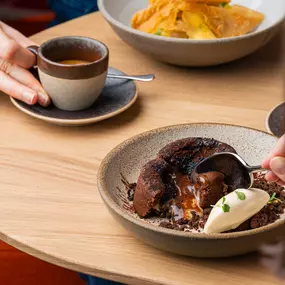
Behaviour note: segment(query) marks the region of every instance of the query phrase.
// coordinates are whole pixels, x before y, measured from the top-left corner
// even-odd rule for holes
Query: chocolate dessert
[[[223,173],[211,171],[206,173],[193,174],[193,170],[201,161],[215,153],[224,152],[229,152],[236,153],[234,148],[226,144],[213,139],[205,138],[186,138],[171,143],[160,150],[156,158],[144,165],[139,176],[137,183],[129,187],[128,197],[133,204],[136,213],[142,218],[160,217],[162,220],[159,226],[184,231],[201,231],[204,227],[212,210],[212,207],[223,197],[236,189],[233,181],[228,181],[226,174],[230,172],[235,174],[234,180],[242,179],[234,169],[229,169],[225,160],[223,163]],[[243,223],[233,231],[241,231],[260,227],[274,222],[284,213],[285,203],[285,193],[282,187],[274,183],[272,184],[267,183],[263,174],[256,174],[253,187],[265,190],[272,198],[266,206],[258,213]]]
[[[201,162],[205,158],[210,156],[216,153],[225,152],[229,152],[236,153],[235,149],[230,146],[226,144],[213,139],[205,138],[185,138],[171,143],[166,146],[158,153],[158,157],[164,160],[174,167],[183,174],[187,175],[191,174],[194,169],[200,161]]]
[[[160,151],[157,158],[151,161],[144,166],[137,181],[137,185],[134,196],[134,207],[137,213],[142,217],[146,217],[154,213],[161,214],[170,210],[172,211],[174,220],[178,220],[182,218],[191,219],[193,211],[201,214],[204,207],[209,207],[213,201],[215,202],[217,198],[221,198],[226,192],[227,186],[223,183],[224,177],[222,173],[210,173],[197,176],[195,182],[190,178],[193,171],[197,164],[205,158],[217,152],[236,152],[231,146],[212,139],[204,138],[186,138],[171,143]],[[196,202],[200,200],[200,205]],[[206,196],[205,193],[211,193]]]
[[[197,175],[195,183],[196,188],[195,191],[200,207],[204,209],[209,208],[213,205],[222,197],[227,194],[228,190],[228,185],[225,184],[225,177],[222,173],[218,172],[208,172],[208,173]]]
[[[158,158],[147,163],[143,168],[138,179],[137,185],[135,189],[134,196],[134,206],[136,211],[141,217],[145,217],[149,215],[153,210],[160,211],[159,207],[162,201],[166,201],[171,199],[176,196],[176,188],[174,182],[171,178],[173,171],[171,166],[165,161],[162,159]]]

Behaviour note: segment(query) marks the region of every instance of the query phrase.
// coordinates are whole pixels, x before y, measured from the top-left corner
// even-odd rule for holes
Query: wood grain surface
[[[127,138],[147,130],[172,124],[198,122],[216,122],[237,124],[265,130],[265,120],[269,110],[284,99],[283,87],[284,77],[285,50],[282,43],[285,35],[284,31],[263,49],[240,61],[215,68],[203,69],[179,68],[157,62],[132,49],[118,38],[99,14],[95,13],[45,31],[32,37],[39,44],[51,38],[66,35],[75,35],[88,36],[101,40],[109,46],[112,66],[130,74],[156,73],[157,78],[153,83],[139,84],[140,91],[139,99],[133,107],[121,115],[89,127],[77,128],[66,128],[54,126],[29,117],[16,109],[5,94],[0,95],[0,127],[1,131],[0,150],[0,238],[12,245],[30,254],[60,266],[129,284],[149,284],[198,285],[209,284],[250,285],[255,284],[262,285],[277,284],[284,284],[261,266],[257,255],[217,260],[201,260],[177,256],[162,252],[144,244],[131,235],[112,219],[99,196],[96,186],[96,172],[101,161],[110,150]]]

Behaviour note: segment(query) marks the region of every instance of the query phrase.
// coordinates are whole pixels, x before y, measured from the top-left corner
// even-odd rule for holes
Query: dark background
[[[25,35],[29,36],[36,33],[41,31],[47,28],[49,24],[54,18],[54,13],[49,9],[47,0],[0,0],[0,20],[20,31]]]

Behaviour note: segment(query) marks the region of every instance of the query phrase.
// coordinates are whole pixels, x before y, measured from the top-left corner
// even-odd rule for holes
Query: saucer
[[[119,114],[131,107],[138,97],[138,89],[136,83],[131,80],[115,79],[107,78],[104,89],[102,91],[100,96],[90,108],[84,110],[71,112],[69,111],[64,111],[59,109],[52,104],[50,107],[45,108],[37,104],[31,106],[24,103],[11,97],[12,103],[21,111],[31,116],[49,123],[64,126],[79,126],[91,124],[110,118]],[[109,68],[108,73],[118,75],[127,75],[122,72],[113,68]]]
[[[283,102],[272,110],[269,114],[266,120],[266,124],[267,130],[273,134],[278,137],[280,137],[285,134],[285,102]]]

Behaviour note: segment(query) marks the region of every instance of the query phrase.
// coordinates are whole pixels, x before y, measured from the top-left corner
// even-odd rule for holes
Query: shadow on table
[[[140,98],[139,96],[137,100],[129,109],[118,115],[93,125],[87,126],[85,127],[87,128],[91,128],[96,130],[97,131],[106,130],[106,129],[110,130],[119,128],[125,125],[132,123],[140,114],[142,110],[142,102]]]
[[[274,243],[262,246],[259,251],[234,257],[209,259],[211,258],[195,258],[180,256],[174,254],[166,253],[169,257],[177,258],[181,261],[190,261],[189,265],[190,264],[195,266],[196,265],[204,266],[206,268],[210,268],[214,270],[220,271],[222,267],[224,272],[236,271],[238,272],[237,268],[251,268],[255,265],[255,271],[258,271],[261,276],[260,279],[262,279],[262,275],[267,275],[271,273],[276,278],[285,283],[285,239],[282,237],[281,241]]]
[[[53,128],[54,133],[55,132],[59,132],[66,131],[70,133],[79,133],[83,132],[85,133],[91,131],[93,135],[97,132],[101,133],[105,131],[108,132],[113,131],[111,130],[117,129],[125,125],[127,125],[133,122],[140,115],[142,108],[142,106],[141,99],[138,97],[137,101],[128,109],[122,113],[118,115],[91,125],[82,126],[76,127],[64,127],[46,123],[44,122],[42,123],[41,128],[46,128],[50,133],[50,128]]]
[[[272,68],[272,70],[279,69],[284,67],[284,59],[285,55],[284,51],[285,39],[285,30],[283,30],[275,36],[270,42],[260,49],[254,53],[236,61],[217,66],[205,68],[192,68],[174,67],[178,72],[180,68],[185,71],[186,68],[190,72],[201,73],[199,74],[209,75],[212,77],[224,75],[226,80],[226,78],[231,77],[235,74],[243,73],[246,77],[246,73],[251,74],[253,69],[259,74],[265,73],[268,74]]]
[[[205,268],[211,268],[211,270],[215,270],[218,272],[223,270],[223,273],[230,272],[236,272],[238,274],[242,268],[252,268],[255,264],[256,266],[254,270],[259,272],[261,276],[260,279],[262,279],[262,275],[268,276],[270,273],[277,278],[282,279],[280,275],[275,272],[270,268],[268,266],[264,266],[263,261],[263,256],[258,253],[252,253],[235,257],[221,258],[210,259],[204,258],[195,258],[179,256],[172,254],[167,253],[167,256],[171,258],[172,255],[179,263],[179,260],[184,263],[184,261],[188,262],[189,266],[195,268],[195,266],[201,266]],[[252,283],[255,285],[258,283]]]
[[[285,33],[282,31],[275,36],[270,42],[260,49],[254,53],[234,62],[222,65],[215,69],[220,69],[237,68],[258,69],[259,72],[268,72],[268,68],[270,68],[283,65],[282,58],[283,60],[285,55],[284,52]]]

